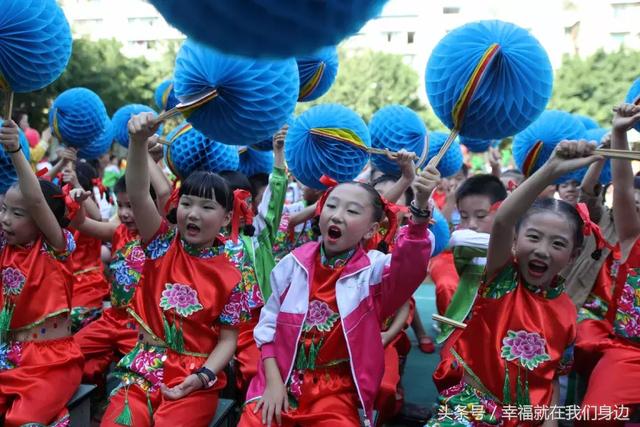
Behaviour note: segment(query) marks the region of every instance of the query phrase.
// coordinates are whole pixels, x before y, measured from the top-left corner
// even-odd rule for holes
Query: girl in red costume
[[[496,213],[490,239],[485,275],[466,328],[461,331],[450,351],[454,358],[441,361],[451,366],[437,368],[446,371],[455,385],[441,392],[441,405],[430,425],[454,426],[483,425],[535,425],[547,422],[552,426],[553,420],[518,418],[518,412],[525,406],[558,405],[558,377],[569,369],[576,332],[576,308],[566,293],[558,273],[578,255],[583,241],[583,222],[575,208],[564,202],[551,199],[536,200],[537,195],[558,178],[571,171],[585,166],[599,159],[592,155],[594,147],[585,141],[575,142],[563,141],[556,148],[550,159],[506,199]],[[468,411],[471,405],[483,410]]]
[[[340,184],[328,190],[318,203],[322,243],[313,242],[303,245],[281,260],[271,273],[272,294],[262,311],[259,323],[254,332],[262,360],[258,373],[249,386],[246,405],[239,426],[271,426],[275,418],[278,425],[291,426],[361,426],[357,406],[363,407],[365,425],[370,425],[374,402],[384,371],[384,352],[380,335],[381,321],[401,307],[424,279],[431,248],[426,225],[430,217],[428,198],[437,181],[437,169],[429,167],[415,181],[416,195],[412,205],[414,220],[400,232],[391,256],[374,251],[365,252],[360,244],[375,234],[385,211],[384,202],[370,185],[353,182]]]
[[[58,187],[48,181],[38,181],[23,153],[19,143],[17,126],[12,121],[5,121],[0,131],[0,141],[6,155],[10,157],[18,177],[18,183],[7,191],[0,209],[0,221],[2,228],[0,239],[0,273],[2,284],[0,296],[0,422],[4,419],[4,426],[11,427],[34,423],[42,425],[68,425],[69,421],[66,405],[80,383],[82,371],[82,355],[71,334],[69,317],[71,302],[72,278],[65,262],[75,247],[71,233],[63,229],[65,222],[65,196]]]
[[[149,193],[149,176],[146,140],[158,129],[152,113],[144,113],[132,118],[129,123],[130,142],[126,175],[127,191],[146,256],[142,279],[128,312],[137,320],[141,332],[135,348],[121,359],[114,372],[121,382],[111,396],[110,403],[102,420],[102,425],[165,426],[174,425],[207,426],[216,412],[218,393],[227,383],[223,370],[234,354],[238,334],[237,325],[249,316],[248,297],[242,290],[240,273],[224,254],[224,243],[219,236],[220,229],[230,221],[233,196],[222,177],[210,172],[193,172],[182,184],[179,190],[179,202],[175,212],[177,227],[171,227],[159,213]]]

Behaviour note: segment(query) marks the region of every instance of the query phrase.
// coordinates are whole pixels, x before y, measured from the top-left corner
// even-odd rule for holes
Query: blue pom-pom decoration
[[[327,189],[319,180],[323,174],[339,182],[345,182],[354,180],[365,166],[369,158],[368,152],[355,146],[371,147],[369,131],[366,125],[359,115],[346,107],[338,104],[323,104],[311,108],[298,117],[288,131],[285,143],[285,157],[291,173],[306,186],[316,189]]]
[[[62,143],[79,149],[90,144],[102,135],[106,125],[108,117],[105,106],[99,96],[89,89],[83,88],[73,88],[65,91],[56,98],[49,113],[49,124],[53,133]]]
[[[378,110],[371,118],[369,125],[372,147],[394,151],[398,151],[402,149],[413,152],[419,157],[425,157],[426,153],[424,153],[427,131],[426,127],[420,118],[413,110],[401,105],[389,105]],[[389,160],[385,155],[372,155],[372,161],[377,168],[387,174],[397,175],[401,172],[396,162]]]
[[[0,195],[2,195],[18,180],[17,175],[9,154],[8,154],[2,149],[0,149]],[[22,130],[19,129],[19,141],[23,152],[27,160],[30,160],[30,152],[28,140]]]
[[[275,134],[272,137],[251,145],[251,148],[262,151],[273,151],[273,137]],[[285,124],[291,127],[295,121],[295,115],[290,115]]]
[[[542,113],[539,118],[523,131],[515,136],[512,147],[515,163],[523,173],[530,175],[540,168],[550,157],[557,144],[563,140],[577,140],[586,138],[586,130],[581,122],[571,114],[563,111],[549,110]],[[525,161],[538,141],[542,141],[542,145],[535,161],[531,161],[531,165],[525,165]],[[555,183],[559,184],[571,180],[577,180],[581,172],[575,171],[559,178]]]
[[[438,209],[434,208],[432,215],[433,223],[428,226],[429,230],[434,234],[435,240],[435,244],[432,256],[436,256],[446,249],[449,243],[450,237],[450,230],[449,225],[445,217]]]
[[[335,46],[346,37],[357,32],[370,19],[378,15],[387,0],[324,0],[320,1],[280,0],[209,0],[191,1],[169,0],[152,0],[150,1],[169,23],[192,38],[227,53],[251,57],[283,58],[309,54],[325,46]]]
[[[227,170],[238,170],[239,160],[237,147],[221,144],[206,137],[200,132],[184,121],[166,137],[172,144],[165,148],[165,160],[174,175],[180,179],[185,179],[194,171],[204,170],[217,173]]]
[[[187,40],[177,54],[174,76],[174,86],[177,98],[183,101],[197,94],[205,93],[215,88],[219,95],[190,113],[186,118],[190,123],[207,137],[226,144],[239,145],[250,145],[264,140],[276,133],[294,111],[297,101],[299,81],[295,60],[256,60],[230,56]]]
[[[590,117],[583,115],[574,113],[573,115],[582,123],[586,130],[589,130],[599,128],[599,124],[593,119]]]
[[[299,72],[300,86],[298,100],[300,102],[305,102],[314,100],[322,96],[328,91],[335,80],[338,71],[339,63],[338,53],[336,47],[326,47],[311,55],[297,57],[296,59]]]
[[[248,177],[249,177],[262,173],[269,174],[273,171],[274,156],[272,151],[260,151],[252,149],[252,147],[244,147],[239,149],[239,163],[238,170]]]
[[[600,128],[593,128],[586,131],[585,140],[594,141],[598,146],[602,141],[602,140],[606,135],[610,133],[610,129]],[[601,173],[599,179],[600,183],[604,185],[609,183],[612,181],[611,168],[611,159],[606,159]]]
[[[129,140],[128,129],[128,123],[132,116],[145,112],[156,113],[153,109],[145,105],[139,104],[128,104],[118,109],[113,115],[112,120],[114,138],[121,146],[128,147]],[[162,132],[162,125],[156,133],[160,135]]]
[[[433,110],[443,123],[452,130],[455,126],[454,109],[477,66],[491,45],[497,43],[500,49],[494,56],[469,103],[458,130],[461,136],[477,139],[501,139],[523,130],[539,116],[545,108],[551,96],[553,80],[552,68],[547,53],[538,41],[528,31],[513,24],[497,20],[469,23],[448,33],[433,49],[426,68],[426,91]]]
[[[457,140],[455,140],[442,158],[437,167],[437,168],[440,173],[442,178],[451,177],[460,171],[463,165],[464,160],[460,144]],[[429,132],[429,149],[428,156],[421,166],[425,166],[429,160],[436,156],[440,149],[448,138],[448,134],[441,132]]]
[[[112,146],[114,138],[114,128],[111,120],[107,119],[104,129],[101,135],[89,145],[83,147],[78,150],[78,157],[90,160],[98,159],[101,156],[109,151]]]
[[[625,99],[625,103],[629,103],[634,104],[640,100],[640,77],[633,82],[626,95]],[[634,129],[640,132],[640,122],[634,126]]]
[[[174,84],[172,79],[166,79],[157,87],[154,94],[154,98],[156,105],[159,110],[164,111],[169,110],[176,106],[179,102],[175,94],[173,86]]]
[[[490,140],[476,139],[461,137],[459,142],[466,147],[470,152],[475,153],[482,153],[488,151],[490,147],[495,146],[498,140]]]
[[[12,91],[19,93],[31,92],[45,87],[57,79],[65,69],[70,59],[72,47],[72,40],[70,27],[62,10],[55,0],[3,0],[0,6],[0,83],[3,79]]]

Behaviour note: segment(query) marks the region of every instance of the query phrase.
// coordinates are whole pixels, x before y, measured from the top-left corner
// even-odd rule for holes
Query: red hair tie
[[[589,236],[593,234],[596,241],[596,248],[600,250],[606,247],[610,250],[614,250],[613,249],[612,245],[608,243],[602,234],[600,227],[591,220],[588,209],[585,203],[579,203],[575,206],[577,211],[584,223],[582,232],[584,236]]]
[[[380,197],[382,201],[385,215],[387,217],[389,226],[383,240],[387,245],[391,245],[395,237],[398,227],[398,213],[403,212],[405,213],[409,211],[407,207],[398,205],[388,201],[381,195]]]
[[[502,201],[498,201],[494,203],[490,206],[489,212],[496,212],[500,207],[502,203]]]
[[[62,194],[54,195],[53,198],[62,199],[64,202],[67,209],[67,219],[72,220],[76,216],[80,208],[80,204],[75,200],[71,196],[71,190],[73,189],[70,184],[67,184],[62,187]]]
[[[178,205],[179,199],[180,198],[178,181],[177,180],[174,184],[171,194],[164,207],[165,215],[169,213],[170,210]]]
[[[515,180],[510,180],[508,181],[507,190],[511,192],[515,190],[518,186],[518,185]]]
[[[253,225],[253,212],[247,200],[250,200],[251,194],[245,190],[238,189],[234,191],[233,210],[231,226],[231,238],[233,242],[238,242],[240,219],[244,217],[246,225]]]
[[[327,189],[320,198],[316,204],[315,215],[319,216],[330,193],[334,187],[338,185],[337,181],[331,178],[326,175],[322,175],[319,180],[322,184],[329,188]]]
[[[46,167],[43,167],[43,168],[36,172],[36,176],[45,180],[50,181],[50,178],[45,176],[49,171],[50,170]]]

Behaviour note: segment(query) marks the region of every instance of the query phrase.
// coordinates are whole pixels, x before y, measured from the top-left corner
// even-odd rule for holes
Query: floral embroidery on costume
[[[264,304],[264,299],[259,286],[256,273],[252,261],[244,249],[243,238],[234,243],[231,239],[225,240],[225,254],[241,273],[242,279],[238,290],[245,294],[246,298],[240,297],[246,299],[246,306],[240,312],[252,310],[262,307]],[[225,313],[226,321],[230,321],[235,316],[229,316]],[[231,298],[237,300],[232,293]],[[239,319],[244,321],[246,319]]]
[[[572,343],[565,349],[562,355],[558,365],[557,374],[561,376],[562,375],[568,375],[571,371],[573,366],[574,360],[574,355],[575,343]]]
[[[26,280],[26,278],[22,272],[18,269],[11,267],[3,269],[1,274],[4,293],[6,295],[11,295],[15,296],[19,295],[23,288]]]
[[[619,300],[614,323],[614,329],[616,333],[622,337],[635,341],[640,341],[640,268],[630,269]]]
[[[500,425],[502,417],[502,409],[495,401],[476,389],[465,383],[463,382],[444,390],[439,398],[439,403],[437,414],[424,427],[436,426],[447,427]]]
[[[63,233],[65,238],[66,244],[64,250],[57,250],[49,246],[45,240],[43,240],[42,249],[43,252],[48,254],[54,258],[60,261],[64,261],[74,252],[76,248],[76,244],[73,235],[69,230],[63,229]]]
[[[101,305],[100,307],[89,308],[87,307],[73,307],[70,312],[71,326],[71,331],[75,333],[93,321],[98,319],[101,315],[103,310]]]
[[[501,357],[509,361],[517,360],[521,365],[529,370],[533,370],[543,362],[550,360],[550,356],[546,353],[546,340],[535,332],[529,333],[526,331],[515,331],[509,330],[507,337],[504,337],[502,341],[503,345],[501,351]]]
[[[219,245],[218,242],[214,242],[214,246],[204,247],[200,248],[196,247],[181,239],[182,246],[188,254],[195,257],[206,259],[215,257],[222,254],[224,249],[223,245]]]
[[[578,322],[586,320],[604,320],[608,309],[608,304],[601,298],[593,294],[590,294],[585,302],[578,312]]]
[[[203,309],[203,307],[198,298],[196,290],[187,285],[175,283],[176,284],[166,283],[165,288],[162,292],[160,303],[161,308],[166,311],[174,309],[176,313],[183,317],[187,317],[194,313]]]
[[[110,264],[110,268],[112,272],[111,301],[112,305],[116,307],[126,307],[130,302],[134,294],[135,289],[141,277],[145,261],[145,251],[141,248],[139,239],[129,242],[121,249],[116,252]]]
[[[251,318],[251,306],[256,304],[255,300],[250,303],[250,298],[256,298],[255,286],[249,286],[252,291],[246,292],[244,281],[241,281],[233,290],[218,319],[218,323],[229,326],[236,326],[240,323],[249,321]],[[259,298],[262,298],[257,289]]]
[[[313,300],[309,304],[308,313],[303,328],[303,332],[308,332],[315,328],[321,332],[329,332],[333,327],[339,318],[339,314],[333,311],[325,301]]]
[[[143,391],[148,393],[156,391],[164,379],[163,363],[167,357],[165,348],[146,344],[138,342],[134,349],[122,358],[118,363],[113,374],[120,379],[120,383],[112,393],[112,396],[116,394],[119,389],[134,384],[138,385]]]
[[[0,372],[6,370],[14,368],[18,366],[21,358],[22,347],[22,343],[18,342],[13,342],[9,343],[0,343]]]
[[[522,280],[514,264],[505,268],[490,282],[484,274],[479,290],[479,295],[485,298],[498,299],[515,290],[520,282],[529,291],[544,298],[553,299],[561,295],[564,291],[564,280],[558,276],[550,287],[545,289],[534,287]]]
[[[169,228],[166,232],[159,235],[155,238],[146,246],[145,253],[147,258],[154,260],[159,258],[165,255],[169,249],[170,245],[176,234],[176,228]]]

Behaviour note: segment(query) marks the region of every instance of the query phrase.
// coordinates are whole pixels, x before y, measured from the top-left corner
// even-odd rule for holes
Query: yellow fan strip
[[[367,147],[360,137],[356,133],[349,129],[337,128],[312,128],[309,132],[313,135],[323,136],[339,141],[344,142],[362,150],[367,151]]]
[[[169,144],[173,143],[173,142],[186,133],[192,129],[192,125],[189,123],[187,123],[179,130],[172,137],[169,141]]]
[[[168,99],[171,91],[173,88],[173,82],[171,82],[167,87],[163,93],[161,98],[163,109],[166,110],[167,106]]]
[[[523,174],[527,177],[531,176],[531,175],[539,157],[543,146],[543,141],[537,141],[527,155],[523,164]]]
[[[300,91],[298,101],[305,98],[316,89],[323,75],[326,66],[324,62],[321,62],[309,81],[302,87]]]

